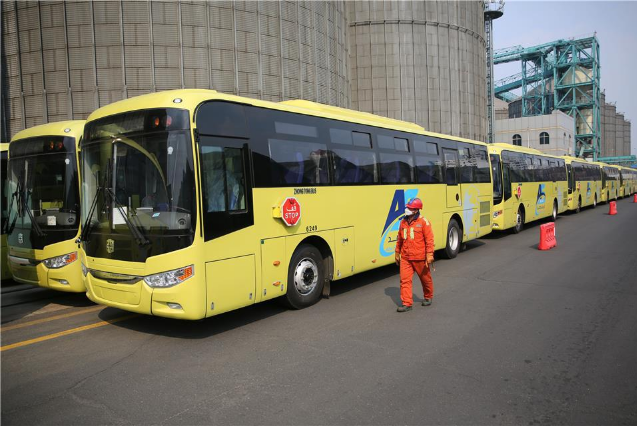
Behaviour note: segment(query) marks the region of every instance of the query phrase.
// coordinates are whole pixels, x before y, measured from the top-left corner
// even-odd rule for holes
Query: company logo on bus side
[[[386,221],[381,236],[379,251],[382,257],[386,257],[393,256],[395,252],[395,248],[397,235],[400,225],[400,221],[404,215],[405,207],[408,200],[417,197],[418,189],[412,189],[402,190],[403,189],[395,191],[386,219]]]

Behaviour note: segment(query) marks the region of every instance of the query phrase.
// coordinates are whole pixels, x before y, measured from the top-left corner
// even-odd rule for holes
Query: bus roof
[[[153,108],[176,108],[187,109],[192,111],[203,102],[211,100],[222,100],[282,111],[327,118],[343,121],[351,122],[417,134],[441,137],[458,141],[486,145],[482,142],[426,131],[423,127],[413,123],[384,117],[369,113],[331,106],[304,100],[291,100],[279,102],[273,102],[238,96],[205,89],[179,89],[146,94],[112,103],[96,110],[88,117],[88,122],[108,116],[125,112]]]
[[[86,122],[85,120],[71,120],[69,121],[63,121],[50,123],[36,126],[20,131],[12,138],[11,143],[13,143],[21,139],[43,136],[70,136],[76,138],[76,144],[83,133],[84,126]]]

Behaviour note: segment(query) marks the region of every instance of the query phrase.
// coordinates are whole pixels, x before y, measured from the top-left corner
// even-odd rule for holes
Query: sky
[[[625,118],[631,121],[631,150],[633,155],[637,155],[637,69],[637,1],[537,1],[505,0],[504,15],[494,22],[494,50],[517,45],[528,47],[560,39],[589,37],[596,33],[600,47],[600,86],[606,93],[606,102],[616,102],[617,111],[625,113]],[[522,71],[520,62],[495,66],[494,75],[496,80]]]

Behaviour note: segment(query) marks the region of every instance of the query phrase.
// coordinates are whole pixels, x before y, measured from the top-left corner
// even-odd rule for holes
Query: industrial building
[[[622,114],[617,112],[615,104],[607,103],[605,94],[600,87],[600,47],[596,36],[576,39],[558,40],[530,47],[515,46],[494,51],[494,63],[521,62],[521,72],[495,82],[494,94],[500,101],[496,107],[496,128],[501,140],[506,142],[515,135],[528,135],[528,145],[548,153],[562,152],[595,160],[600,159],[621,160],[617,158],[631,156],[630,123]],[[556,142],[548,144],[539,136],[544,132],[555,130],[566,124],[567,120],[555,111],[570,115],[572,131],[558,133],[550,139]],[[572,140],[570,148],[562,149],[561,144],[570,135]]]
[[[106,0],[102,1],[5,1],[1,2],[2,42],[2,140],[6,140],[22,129],[51,121],[86,118],[96,108],[121,99],[155,91],[182,88],[208,88],[235,94],[274,101],[304,99],[415,122],[429,130],[480,140],[486,137],[486,114],[484,5],[482,1],[297,1],[217,1]]]

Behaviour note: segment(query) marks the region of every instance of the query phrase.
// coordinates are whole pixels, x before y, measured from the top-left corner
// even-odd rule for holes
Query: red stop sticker
[[[521,198],[522,189],[521,186],[518,186],[517,189],[517,197],[520,198]]]
[[[285,199],[281,206],[281,217],[284,223],[288,226],[292,226],[296,225],[299,221],[301,216],[301,208],[299,203],[295,198],[291,197]]]

